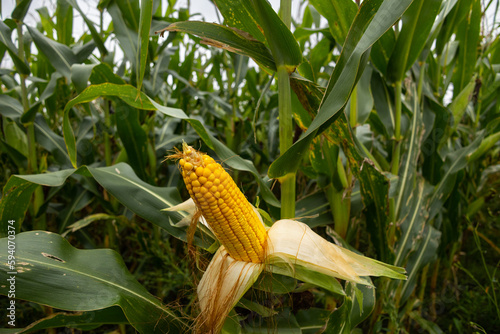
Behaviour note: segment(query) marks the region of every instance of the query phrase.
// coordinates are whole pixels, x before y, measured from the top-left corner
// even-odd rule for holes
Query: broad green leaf
[[[355,3],[351,0],[310,0],[310,2],[314,7],[328,22],[330,31],[336,42],[343,46],[347,35],[358,9]]]
[[[413,64],[417,59],[422,51],[427,41],[428,36],[439,10],[442,0],[415,0],[404,14],[402,18],[403,26],[398,36],[393,52],[389,61],[387,72],[389,79],[395,82],[403,80],[406,72]]]
[[[67,152],[72,165],[75,168],[77,168],[77,150],[75,137],[74,132],[71,125],[69,117],[69,109],[64,111],[63,122],[63,130],[64,140]]]
[[[22,329],[16,329],[15,333],[31,333],[52,328],[64,328],[93,329],[108,324],[129,324],[129,323],[122,310],[116,306],[111,307],[99,310],[83,312],[71,313],[62,312],[54,313],[33,323]]]
[[[199,120],[188,118],[186,114],[180,109],[162,106],[141,92],[139,99],[136,99],[138,90],[134,87],[129,85],[119,85],[106,83],[104,84],[90,86],[74,99],[68,102],[65,108],[66,113],[70,108],[79,103],[89,102],[101,96],[117,96],[131,106],[139,109],[152,110],[156,110],[168,116],[187,120],[205,143],[216,152],[220,159],[232,168],[239,170],[247,171],[253,174],[259,184],[263,199],[270,205],[278,207],[280,206],[279,202],[269,188],[262,179],[260,174],[251,161],[243,159],[225,146],[207,131]],[[73,135],[72,130],[65,133],[65,137]]]
[[[288,73],[293,73],[295,69],[302,61],[302,53],[298,44],[293,35],[268,2],[267,0],[250,0],[251,3],[261,21],[261,27],[263,30],[268,45],[271,50],[277,68],[284,66]]]
[[[30,301],[61,309],[73,311],[89,311],[103,309],[115,305],[120,307],[130,323],[141,333],[163,333],[169,330],[180,331],[186,324],[170,310],[164,306],[141,285],[135,280],[134,276],[129,273],[120,255],[114,251],[108,249],[86,250],[80,250],[73,247],[59,235],[43,231],[33,231],[16,234],[16,268],[10,268],[4,264],[0,268],[0,279],[4,282],[9,278],[15,276],[16,285],[24,288],[16,290],[16,298]],[[2,238],[0,242],[1,249],[0,258],[3,263],[7,263],[7,238]],[[0,294],[8,295],[8,286],[3,284],[0,288]],[[18,274],[10,274],[13,270]]]
[[[196,21],[187,21],[185,22],[177,22],[169,25],[165,30],[170,31],[179,31],[195,35],[201,38],[203,43],[249,57],[266,68],[272,71],[276,71],[276,65],[273,56],[267,47],[261,42],[252,38],[248,33],[235,28],[231,28],[216,24]]]
[[[464,22],[457,27],[456,38],[459,43],[459,51],[456,66],[456,70],[453,75],[454,97],[457,97],[469,82],[473,76],[477,57],[477,50],[480,37],[481,11],[481,5],[479,0],[472,0],[468,9]]]
[[[176,212],[162,212],[161,210],[179,204],[181,200],[177,189],[173,187],[156,187],[148,184],[137,177],[130,166],[124,163],[112,166],[99,168],[84,166],[77,169],[68,169],[50,173],[30,175],[15,175],[11,177],[4,188],[4,196],[0,203],[0,208],[4,206],[5,210],[0,211],[0,217],[7,218],[3,222],[13,218],[19,226],[23,219],[29,203],[30,197],[37,185],[56,187],[63,185],[67,178],[75,173],[87,176],[91,176],[107,191],[114,196],[131,211],[154,224],[164,229],[176,238],[187,241],[185,229],[173,226],[186,215]],[[196,234],[194,243],[203,248],[207,248],[213,243],[213,239],[205,235],[202,239]],[[7,227],[2,223],[0,233],[5,233]]]
[[[278,178],[296,171],[304,154],[308,148],[312,138],[325,129],[339,114],[347,102],[354,86],[366,64],[367,52],[372,44],[378,40],[399,18],[413,1],[409,0],[388,0],[384,1],[378,0],[368,0],[363,2],[354,21],[343,48],[342,53],[336,65],[328,86],[321,106],[311,125],[303,136],[297,141],[270,166],[268,173],[270,178]]]
[[[0,139],[0,150],[1,150],[7,154],[18,167],[19,168],[27,168],[27,162],[28,164],[27,156],[23,153],[19,152],[19,151],[4,140]]]
[[[153,10],[153,0],[142,0],[141,3],[140,15],[139,30],[138,36],[139,38],[138,44],[139,46],[137,56],[137,64],[140,64],[139,69],[137,72],[137,86],[138,90],[141,90],[143,80],[146,69],[148,57],[148,50],[149,40]]]
[[[255,39],[263,43],[266,42],[264,35],[260,29],[260,19],[249,1],[245,0],[215,0],[214,2],[224,18],[224,23],[227,25],[248,33]]]
[[[63,44],[57,42],[45,36],[41,33],[35,28],[27,26],[28,30],[40,52],[44,54],[50,63],[53,67],[67,78],[70,79],[71,75],[71,65],[77,62],[76,58],[72,50],[67,46]]]
[[[114,73],[112,68],[108,64],[104,63],[100,63],[94,67],[90,76],[90,80],[93,85],[107,83],[122,85],[127,84],[121,77]]]

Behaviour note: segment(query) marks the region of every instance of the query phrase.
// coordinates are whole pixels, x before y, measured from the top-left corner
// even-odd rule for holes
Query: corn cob
[[[191,197],[218,239],[233,259],[249,262],[260,263],[264,262],[267,233],[262,223],[259,219],[253,208],[227,172],[211,157],[198,151],[184,143],[183,151],[171,157],[180,157],[179,163],[184,181]]]

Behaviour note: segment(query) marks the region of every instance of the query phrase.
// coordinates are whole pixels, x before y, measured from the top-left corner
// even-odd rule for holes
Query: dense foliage
[[[407,332],[496,333],[500,327],[498,267],[500,228],[500,42],[498,38],[498,0],[296,0],[292,19],[289,0],[282,0],[279,17],[266,0],[214,0],[221,21],[217,24],[201,22],[200,8],[180,7],[175,0],[101,0],[97,6],[100,20],[88,16],[80,0],[56,0],[51,8],[36,8],[36,1],[18,1],[10,16],[0,22],[0,118],[0,183],[2,190],[0,208],[0,294],[9,296],[8,235],[16,235],[16,331],[2,318],[0,324],[14,332],[49,331],[63,326],[90,332],[179,332],[191,327],[197,314],[196,285],[218,244],[209,231],[198,229],[193,240],[197,252],[188,252],[186,226],[176,225],[183,217],[181,213],[160,211],[189,197],[174,161],[164,161],[165,155],[184,141],[223,162],[250,202],[260,208],[267,222],[295,217],[328,239],[381,261],[406,268],[408,280],[372,279],[376,289],[349,283],[325,282],[321,276],[295,278],[278,274],[263,274],[232,312],[223,330],[227,333],[258,333],[276,330],[294,333]],[[85,20],[85,31],[75,37],[77,15]],[[26,13],[36,13],[36,24],[25,24]],[[6,310],[11,298],[2,297],[0,307]]]

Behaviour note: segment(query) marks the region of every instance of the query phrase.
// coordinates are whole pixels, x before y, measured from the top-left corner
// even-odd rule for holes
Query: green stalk
[[[284,66],[279,66],[277,74],[278,74],[279,110],[279,127],[280,153],[282,154],[288,150],[292,146],[293,140],[293,127],[291,107],[291,94],[289,76],[288,72]],[[295,217],[295,183],[296,177],[295,173],[290,173],[280,180],[281,184],[281,219]]]
[[[397,81],[395,84],[395,117],[394,142],[392,160],[392,164],[391,173],[394,175],[398,175],[400,159],[401,129],[401,113],[402,109],[401,94],[402,90],[401,81]]]
[[[293,145],[293,127],[291,101],[291,92],[289,75],[285,66],[281,65],[277,68],[279,102],[279,127],[280,155],[285,152]],[[290,173],[281,179],[281,219],[295,217],[295,203],[296,181],[296,173]],[[291,25],[291,0],[281,0],[280,5],[280,17],[289,29]]]

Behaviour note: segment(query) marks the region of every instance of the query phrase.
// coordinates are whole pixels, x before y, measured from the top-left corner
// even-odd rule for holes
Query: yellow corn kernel
[[[234,259],[247,262],[262,263],[264,259],[264,250],[267,234],[264,226],[259,219],[253,208],[227,172],[211,157],[196,150],[184,143],[182,152],[174,156],[182,158],[183,162],[179,163],[186,186],[192,198],[219,240]]]

